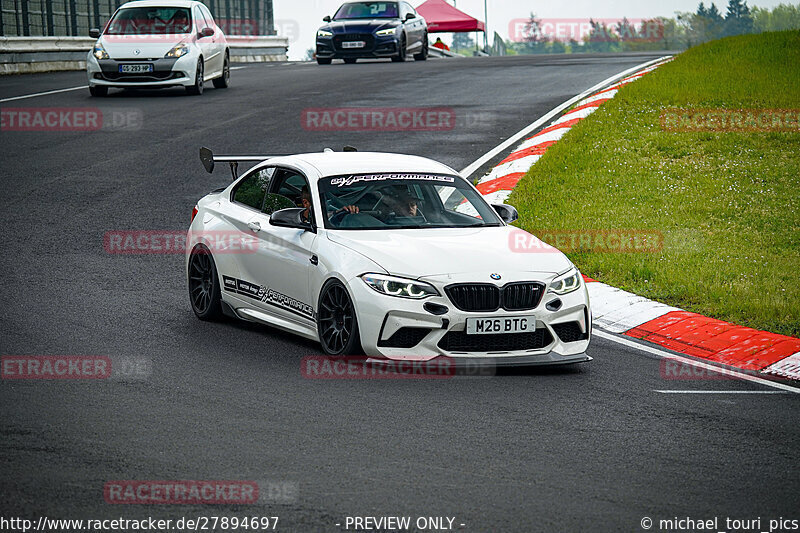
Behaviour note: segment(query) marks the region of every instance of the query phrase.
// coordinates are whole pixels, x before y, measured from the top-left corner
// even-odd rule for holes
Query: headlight
[[[189,53],[189,47],[184,43],[180,43],[171,49],[165,56],[167,58],[179,58]]]
[[[100,60],[105,59],[109,59],[109,56],[100,42],[99,41],[94,44],[93,54],[96,59]]]
[[[369,273],[361,276],[361,279],[369,286],[376,291],[383,294],[405,298],[416,299],[423,299],[429,296],[440,295],[435,287],[427,283],[415,280],[379,274]]]
[[[334,34],[332,32],[324,30],[318,30],[317,33],[317,37],[330,37]]]
[[[386,36],[395,35],[397,31],[397,28],[390,28],[386,29],[378,30],[376,33],[377,36]]]
[[[550,285],[549,292],[561,295],[567,294],[576,290],[580,287],[581,281],[581,276],[577,269],[574,268],[565,274],[558,277],[553,280]]]

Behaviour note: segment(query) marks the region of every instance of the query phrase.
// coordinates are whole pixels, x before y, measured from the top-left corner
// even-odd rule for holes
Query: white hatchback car
[[[226,315],[271,325],[320,342],[327,355],[343,355],[362,352],[383,358],[428,360],[442,356],[472,362],[490,359],[493,365],[567,364],[591,360],[585,353],[591,337],[591,313],[584,279],[568,258],[554,248],[548,253],[518,253],[511,245],[513,234],[521,231],[506,224],[516,218],[516,209],[506,205],[490,206],[473,185],[443,164],[422,157],[382,153],[326,152],[274,157],[258,156],[215,156],[204,147],[200,157],[209,173],[217,162],[230,162],[233,172],[239,162],[260,161],[230,185],[205,196],[196,205],[187,239],[186,273],[192,309],[201,320],[214,319]]]
[[[227,88],[230,77],[230,51],[224,34],[216,24],[208,8],[202,2],[187,0],[139,0],[123,4],[117,9],[102,32],[97,29],[90,30],[90,36],[98,39],[87,58],[87,72],[90,91],[93,96],[105,96],[110,87],[129,88],[155,88],[175,86],[184,86],[189,94],[202,94],[205,81],[211,80],[216,88]]]

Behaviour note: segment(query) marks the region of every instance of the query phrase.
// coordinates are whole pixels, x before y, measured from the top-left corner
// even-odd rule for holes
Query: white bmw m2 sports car
[[[230,163],[235,182],[202,198],[195,207],[187,241],[186,272],[192,309],[201,320],[215,319],[225,315],[270,325],[318,341],[327,355],[362,353],[376,358],[428,360],[446,356],[462,362],[488,360],[497,365],[565,364],[592,360],[585,353],[591,337],[591,314],[586,287],[578,270],[561,252],[519,253],[511,248],[509,234],[520,231],[507,225],[517,217],[514,207],[488,204],[474,186],[449,167],[424,157],[384,153],[325,152],[282,156],[216,156],[203,147],[200,157],[209,173],[219,161]],[[238,163],[258,162],[239,178],[236,173]]]

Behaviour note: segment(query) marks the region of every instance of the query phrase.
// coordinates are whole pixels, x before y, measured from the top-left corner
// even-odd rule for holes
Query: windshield
[[[494,211],[472,187],[461,177],[435,174],[384,173],[335,176],[319,179],[319,190],[325,216],[325,228],[332,229],[363,230],[445,228],[500,226],[502,222]]]
[[[109,35],[156,35],[189,33],[191,29],[191,19],[189,9],[180,7],[133,7],[119,10],[111,20],[105,33]]]
[[[334,20],[349,19],[364,19],[387,18],[399,18],[398,6],[396,2],[356,2],[343,4],[334,16]]]

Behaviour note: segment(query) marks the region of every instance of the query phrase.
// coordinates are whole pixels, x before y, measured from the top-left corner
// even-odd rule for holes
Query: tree
[[[724,25],[724,35],[737,35],[747,33],[752,33],[753,29],[753,19],[746,2],[742,0],[729,0]]]
[[[588,51],[597,52],[611,52],[620,50],[619,42],[619,38],[611,29],[601,22],[596,22],[590,18],[591,31],[584,39],[585,44],[584,49]]]
[[[467,49],[471,49],[475,47],[475,42],[471,37],[469,33],[463,32],[454,33],[453,40],[453,48],[456,50]]]

